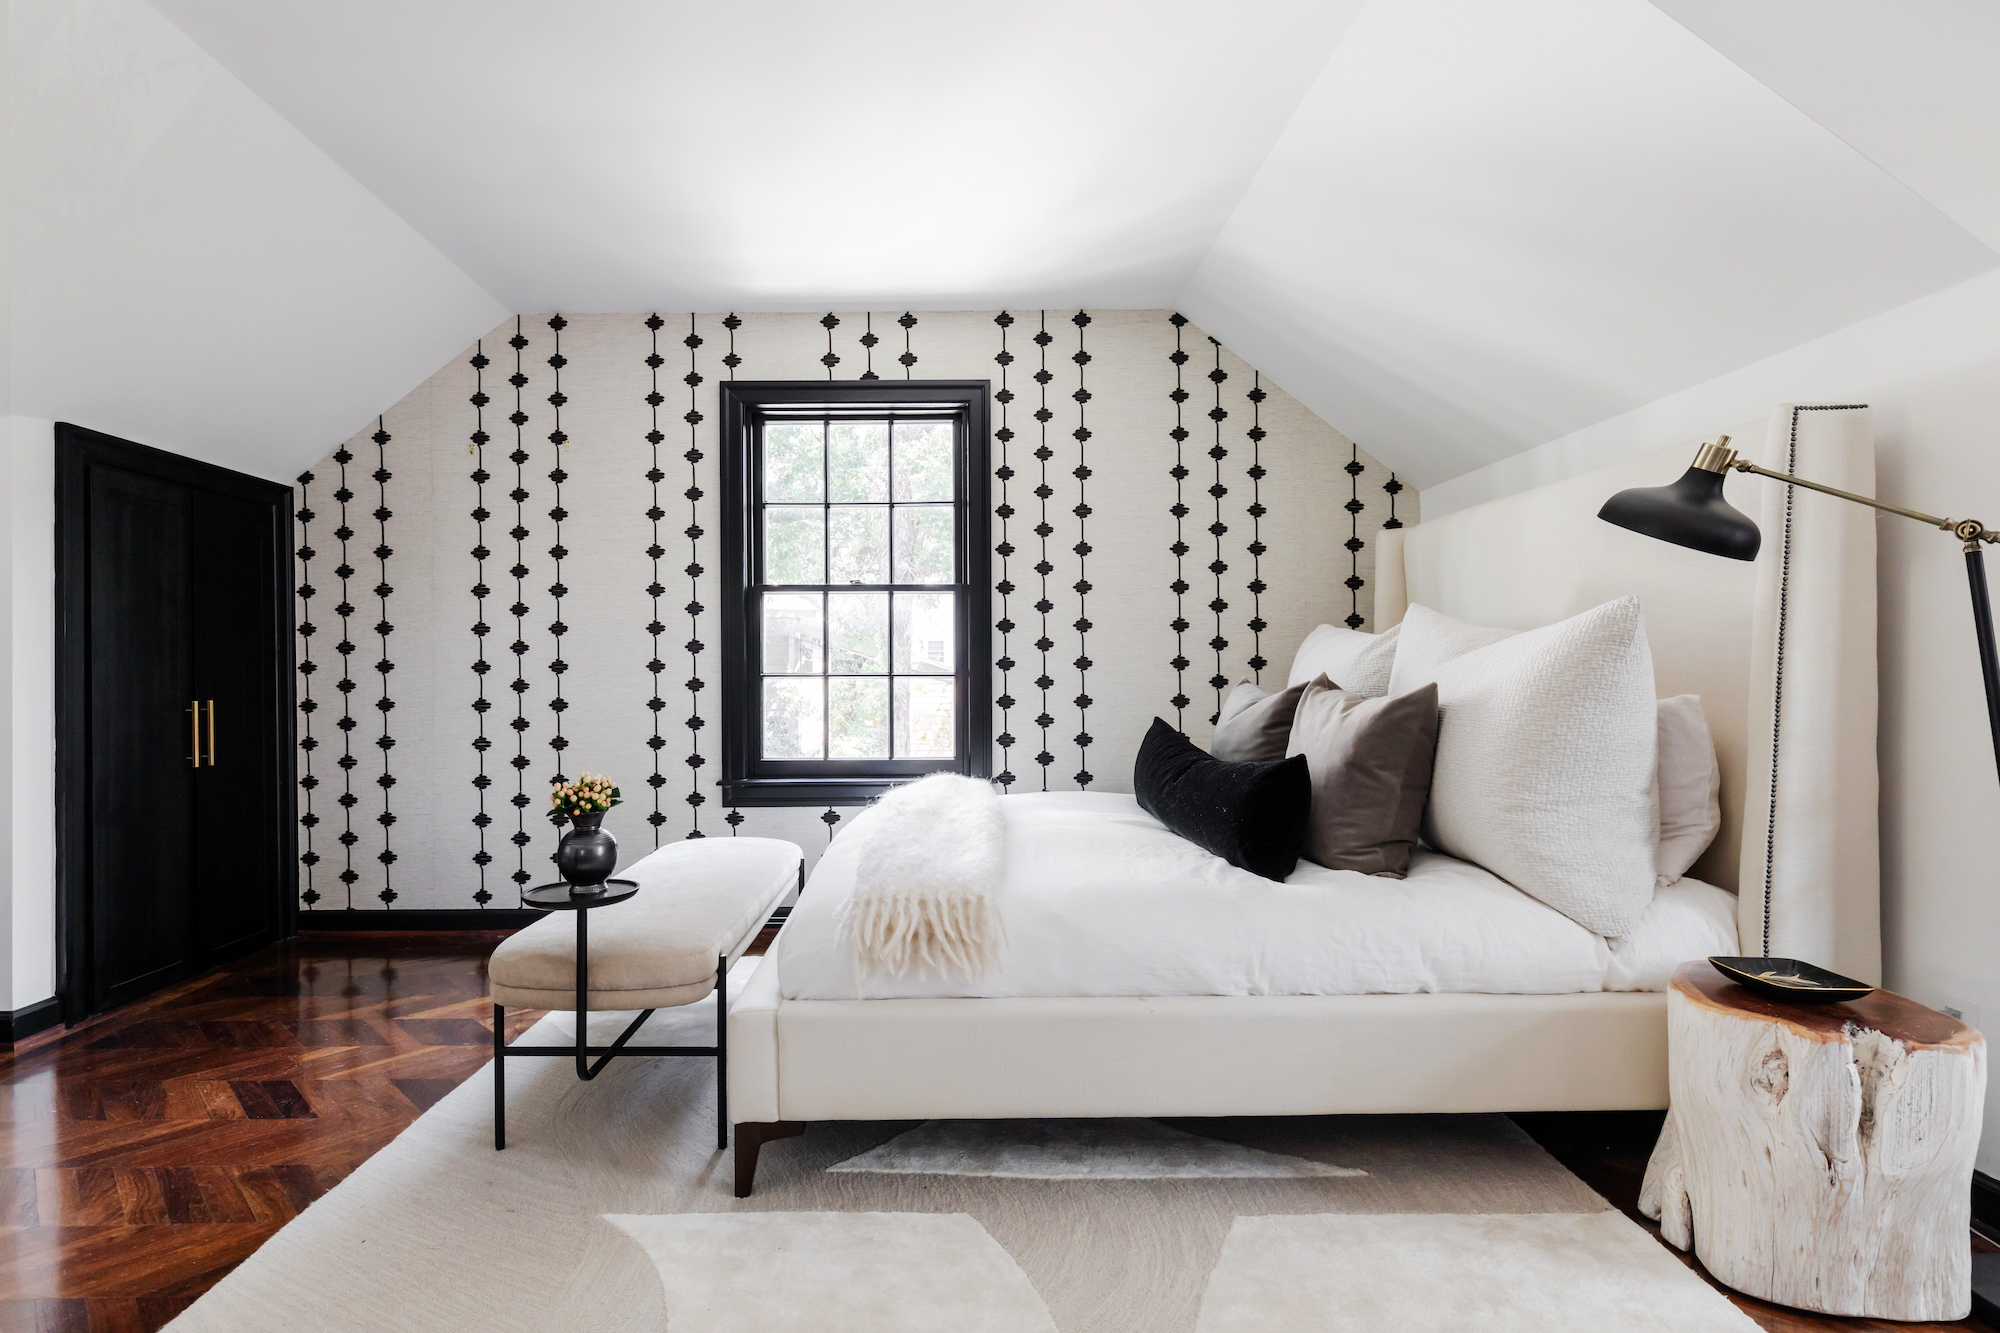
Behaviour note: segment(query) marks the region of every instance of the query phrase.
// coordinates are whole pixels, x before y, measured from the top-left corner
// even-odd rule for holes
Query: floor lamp
[[[1941,518],[1760,467],[1737,456],[1725,434],[1712,444],[1703,444],[1685,475],[1669,486],[1626,489],[1608,499],[1598,517],[1639,533],[1699,551],[1745,561],[1756,558],[1762,539],[1754,522],[1723,499],[1724,476],[1731,470],[1753,473],[1924,522],[1962,541],[1996,763],[2000,767],[2000,658],[1997,654],[1982,545],[2000,542],[2000,533],[1985,528],[1979,521]],[[2000,1254],[1974,1255],[1973,1294],[1975,1311],[1990,1322],[2000,1315]]]

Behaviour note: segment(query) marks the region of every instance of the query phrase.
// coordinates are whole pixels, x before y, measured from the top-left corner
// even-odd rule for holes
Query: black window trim
[[[987,380],[735,381],[720,384],[721,520],[722,739],[720,785],[723,802],[737,807],[862,805],[902,782],[936,771],[991,777],[990,544],[989,462],[991,381]],[[865,416],[880,412],[953,416],[963,422],[963,446],[956,459],[959,530],[956,545],[956,710],[955,760],[762,760],[761,755],[761,626],[755,613],[756,527],[750,516],[759,495],[755,428],[763,419],[823,411],[832,416]]]

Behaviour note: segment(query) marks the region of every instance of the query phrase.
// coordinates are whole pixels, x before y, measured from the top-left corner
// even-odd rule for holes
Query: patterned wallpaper
[[[548,782],[588,770],[617,778],[626,800],[608,819],[625,865],[669,839],[742,833],[794,839],[816,857],[845,812],[719,806],[716,779],[718,502],[715,385],[726,379],[974,378],[993,384],[993,771],[1008,790],[1127,790],[1139,737],[1157,714],[1205,744],[1222,695],[1237,678],[1281,682],[1298,643],[1319,622],[1369,625],[1375,532],[1417,520],[1417,494],[1180,315],[1160,310],[927,313],[520,315],[494,330],[297,480],[302,903],[307,910],[516,906],[515,885],[548,880],[556,832],[544,818]]]

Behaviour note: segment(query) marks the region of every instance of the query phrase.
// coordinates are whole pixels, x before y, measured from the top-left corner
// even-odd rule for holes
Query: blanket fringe
[[[1006,937],[997,891],[1003,879],[1004,817],[989,783],[957,775],[937,774],[896,789],[883,797],[852,830],[866,839],[857,862],[854,894],[838,914],[839,935],[853,947],[858,982],[870,971],[900,977],[923,972],[971,978],[998,970]]]

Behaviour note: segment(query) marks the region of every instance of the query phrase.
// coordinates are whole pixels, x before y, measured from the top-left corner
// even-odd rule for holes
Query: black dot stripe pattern
[[[558,312],[546,322],[554,334],[552,352],[547,362],[552,371],[552,391],[547,399],[552,409],[552,429],[548,437],[556,464],[547,475],[553,486],[552,506],[548,514],[554,526],[553,544],[547,552],[553,562],[554,580],[548,590],[553,606],[553,619],[549,627],[554,655],[549,665],[554,693],[549,704],[553,717],[549,748],[555,752],[556,768],[550,779],[551,786],[568,780],[563,768],[563,753],[569,744],[562,731],[563,714],[569,705],[562,693],[568,664],[563,655],[563,641],[568,631],[561,606],[568,590],[563,581],[563,562],[569,553],[562,540],[562,524],[568,516],[562,501],[562,485],[568,478],[562,464],[569,441],[561,426],[561,410],[568,400],[561,390],[562,369],[568,363],[561,351],[561,333],[567,322]]]
[[[378,583],[373,590],[378,600],[379,618],[375,628],[381,652],[376,667],[379,679],[379,695],[376,706],[381,715],[381,730],[376,743],[382,754],[382,770],[376,780],[382,792],[382,809],[376,819],[382,829],[382,848],[376,858],[383,867],[383,887],[376,896],[386,907],[392,907],[398,895],[394,891],[391,871],[397,857],[391,845],[391,830],[396,821],[390,794],[396,780],[391,770],[390,753],[396,743],[390,728],[390,713],[396,705],[389,691],[389,675],[395,669],[387,648],[394,628],[388,617],[393,588],[388,581],[388,562],[394,551],[388,544],[388,521],[393,515],[387,504],[387,484],[394,476],[387,467],[386,447],[393,437],[386,431],[384,419],[378,415],[378,428],[371,437],[377,448],[377,468],[373,474],[378,490],[378,503],[373,515],[378,525],[378,543],[373,552],[378,562]]]
[[[301,676],[299,708],[302,718],[299,746],[302,753],[298,783],[304,794],[299,822],[303,830],[301,862],[304,868],[304,887],[300,898],[309,911],[321,898],[314,881],[314,870],[320,859],[314,845],[314,832],[321,819],[313,807],[313,795],[319,781],[312,769],[312,755],[319,745],[311,726],[318,705],[311,690],[317,666],[312,657],[312,636],[318,631],[311,619],[311,602],[318,592],[311,584],[311,562],[317,554],[310,544],[310,526],[316,516],[310,507],[310,488],[316,478],[309,470],[298,477],[299,503],[295,512],[300,544],[296,552],[299,563],[300,622],[297,631],[300,641],[298,670]]]
[[[864,314],[864,333],[858,341],[864,349],[865,365],[863,373],[858,377],[862,380],[875,380],[881,377],[873,370],[872,361],[873,349],[879,344],[880,338],[872,332],[872,311]]]
[[[1079,654],[1072,664],[1077,671],[1079,693],[1072,701],[1078,710],[1079,730],[1074,739],[1079,751],[1079,771],[1073,776],[1080,789],[1086,789],[1094,779],[1087,766],[1088,748],[1094,741],[1088,730],[1088,710],[1093,702],[1087,690],[1087,673],[1093,664],[1087,653],[1087,638],[1092,625],[1085,612],[1087,596],[1092,589],[1086,575],[1086,561],[1092,549],[1087,539],[1087,521],[1092,511],[1086,499],[1086,486],[1092,473],[1087,464],[1087,443],[1092,434],[1086,424],[1086,414],[1091,395],[1085,384],[1086,369],[1092,358],[1085,346],[1085,330],[1091,322],[1091,315],[1079,310],[1071,319],[1077,328],[1078,346],[1071,358],[1077,367],[1077,387],[1071,395],[1077,405],[1078,424],[1072,434],[1078,445],[1078,462],[1072,473],[1078,483],[1078,502],[1072,511],[1078,522],[1078,540],[1072,549],[1078,560],[1079,577],[1073,588],[1078,600],[1078,617],[1072,625],[1078,636]]]
[[[483,452],[491,438],[484,428],[483,411],[492,401],[483,388],[483,373],[491,361],[483,354],[483,342],[475,345],[475,352],[469,363],[475,370],[475,391],[469,400],[475,409],[475,428],[468,441],[476,465],[470,476],[475,488],[475,508],[470,512],[475,525],[475,545],[470,552],[475,562],[475,583],[470,590],[475,600],[474,640],[476,696],[472,706],[476,719],[476,734],[472,744],[476,757],[476,773],[470,783],[475,788],[477,809],[471,820],[477,832],[477,848],[472,858],[479,880],[474,900],[482,909],[493,899],[486,882],[487,868],[493,859],[488,849],[486,831],[493,821],[486,805],[486,793],[493,782],[487,772],[485,758],[493,743],[486,733],[485,717],[492,707],[486,693],[485,679],[491,668],[484,647],[491,628],[486,619],[485,600],[491,592],[486,580],[485,561],[492,555],[486,543],[485,524],[491,516],[485,502],[484,485],[491,479]]]
[[[650,337],[649,352],[644,362],[649,372],[649,390],[645,398],[651,418],[646,437],[649,453],[649,467],[645,474],[649,489],[649,503],[645,513],[650,525],[650,540],[645,552],[650,563],[650,580],[646,588],[651,612],[647,626],[651,650],[646,666],[651,680],[647,705],[651,718],[651,733],[646,742],[651,755],[651,771],[646,780],[651,791],[652,808],[647,817],[656,849],[660,844],[660,830],[667,820],[660,804],[667,779],[661,770],[661,755],[666,743],[661,731],[661,715],[667,704],[661,694],[661,676],[666,667],[661,655],[661,638],[666,628],[661,618],[661,600],[667,591],[660,579],[660,562],[666,553],[660,541],[660,523],[666,514],[660,504],[659,487],[666,475],[659,465],[659,447],[665,437],[659,426],[659,408],[665,400],[659,389],[659,371],[665,360],[659,352],[658,334],[665,322],[655,311],[644,322]]]
[[[1345,544],[1350,556],[1350,574],[1344,583],[1350,592],[1350,613],[1344,623],[1351,629],[1360,630],[1365,623],[1365,618],[1359,613],[1358,604],[1359,591],[1366,585],[1358,571],[1359,554],[1366,544],[1359,536],[1359,520],[1365,506],[1358,496],[1358,481],[1365,468],[1358,460],[1358,446],[1350,442],[1351,458],[1344,468],[1350,477],[1350,498],[1344,507],[1350,516],[1350,536]]]
[[[525,701],[530,688],[526,675],[525,619],[530,609],[525,602],[525,581],[531,571],[525,563],[526,542],[532,532],[525,524],[525,505],[532,495],[525,486],[525,467],[532,459],[525,446],[524,429],[530,419],[524,408],[524,390],[530,381],[524,370],[524,350],[531,344],[522,331],[522,320],[517,316],[515,333],[508,341],[514,353],[514,369],[508,380],[514,391],[514,409],[508,418],[515,431],[514,447],[507,456],[514,467],[514,487],[508,494],[514,505],[514,524],[508,533],[514,544],[514,563],[508,571],[514,582],[514,600],[508,609],[514,621],[514,638],[510,646],[516,668],[510,687],[516,698],[515,715],[509,724],[516,736],[515,753],[509,761],[516,773],[514,793],[510,800],[516,811],[516,829],[509,839],[516,846],[516,866],[510,875],[517,886],[526,886],[533,877],[525,868],[526,849],[532,839],[526,830],[526,811],[531,802],[525,791],[526,771],[531,765],[526,753],[526,734],[531,728]]]
[[[841,322],[833,312],[826,312],[819,322],[826,331],[827,343],[827,351],[820,359],[827,371],[827,377],[830,382],[834,379],[835,369],[842,359],[833,351],[833,332]]]
[[[340,582],[340,601],[334,610],[340,619],[340,640],[336,646],[342,673],[336,687],[341,696],[342,715],[336,725],[342,736],[342,754],[336,765],[342,770],[342,793],[336,802],[342,807],[343,829],[337,839],[343,848],[343,867],[338,877],[344,888],[343,906],[350,911],[353,907],[353,887],[360,877],[353,864],[353,850],[360,838],[353,828],[353,812],[359,801],[352,787],[353,773],[359,762],[352,752],[352,737],[360,722],[352,715],[352,695],[358,687],[351,674],[352,657],[357,645],[353,642],[351,619],[356,609],[351,602],[349,581],[355,573],[347,546],[355,534],[348,520],[347,506],[354,496],[347,479],[347,466],[355,457],[344,445],[332,456],[340,470],[335,498],[340,507],[339,525],[334,532],[340,544],[340,562],[334,571]]]
[[[684,419],[688,429],[688,447],[683,456],[688,465],[688,485],[684,493],[690,518],[683,534],[689,543],[689,561],[684,570],[689,582],[689,599],[683,608],[689,619],[689,638],[685,645],[690,665],[686,686],[689,697],[689,715],[685,723],[690,735],[690,751],[685,761],[689,769],[690,788],[685,798],[693,818],[687,839],[705,837],[699,825],[700,808],[707,800],[700,788],[700,771],[706,762],[698,744],[704,723],[698,704],[706,682],[701,678],[700,659],[705,647],[700,637],[700,618],[705,609],[699,598],[699,580],[705,571],[699,560],[703,530],[699,523],[699,505],[705,494],[699,484],[698,468],[704,457],[698,446],[697,431],[704,418],[697,406],[699,386],[704,382],[696,367],[698,350],[704,342],[695,329],[695,317],[690,313],[689,330],[682,342],[688,351],[688,369],[683,379],[690,395]]]
[[[728,349],[722,360],[731,381],[735,379],[737,370],[743,361],[736,348],[736,332],[744,322],[732,311],[721,321],[728,337]],[[745,818],[740,809],[733,806],[724,818],[730,828],[732,836],[736,836]]]
[[[1054,493],[1049,484],[1048,462],[1054,455],[1048,444],[1048,424],[1054,417],[1048,405],[1048,386],[1054,377],[1047,367],[1047,349],[1054,339],[1046,327],[1046,310],[1040,312],[1040,325],[1034,337],[1040,359],[1034,376],[1039,390],[1039,405],[1035,414],[1040,439],[1034,455],[1039,465],[1039,480],[1034,492],[1039,502],[1039,519],[1034,529],[1039,542],[1040,557],[1034,567],[1039,580],[1040,594],[1034,606],[1040,618],[1040,633],[1034,645],[1040,656],[1040,672],[1034,683],[1040,693],[1041,706],[1035,722],[1041,733],[1041,747],[1035,758],[1041,769],[1042,790],[1048,790],[1048,770],[1055,758],[1049,747],[1049,732],[1055,720],[1049,711],[1049,693],[1055,683],[1049,672],[1049,652],[1056,646],[1049,636],[1049,615],[1055,607],[1049,598],[1048,578],[1054,567],[1049,560],[1048,538],[1055,532],[1049,521],[1048,501]]]
[[[906,310],[897,322],[904,331],[905,343],[904,350],[897,359],[904,368],[906,381],[912,377],[913,368],[918,360],[911,347],[911,332],[920,320],[911,313]]]
[[[1008,410],[1015,396],[1008,383],[1009,368],[1015,359],[1008,347],[1008,331],[1016,320],[1004,310],[993,320],[1000,330],[1000,349],[994,359],[1000,370],[1000,387],[994,396],[999,406],[999,424],[994,434],[1000,448],[1000,458],[994,474],[1000,484],[998,502],[994,511],[1000,521],[999,540],[994,549],[1001,559],[1000,577],[994,587],[1000,598],[1000,614],[994,628],[999,636],[999,655],[994,663],[1000,672],[999,691],[995,702],[1001,711],[1001,727],[993,743],[1000,750],[999,771],[993,778],[1005,794],[1017,779],[1011,768],[1011,751],[1016,739],[1011,733],[1010,714],[1016,702],[1010,692],[1010,674],[1016,665],[1010,650],[1010,636],[1016,626],[1011,617],[1011,594],[1017,589],[1011,578],[1010,558],[1017,552],[1010,538],[1009,523],[1016,513],[1009,499],[1009,484],[1015,475],[1011,466],[1009,448],[1015,434],[1009,425]]]
[[[1208,607],[1214,618],[1214,636],[1208,645],[1214,653],[1215,673],[1208,682],[1214,692],[1215,708],[1209,719],[1212,726],[1219,718],[1224,690],[1229,682],[1223,671],[1223,654],[1230,642],[1222,635],[1223,615],[1228,609],[1228,602],[1222,597],[1222,579],[1229,567],[1223,559],[1223,539],[1229,529],[1223,521],[1223,500],[1228,492],[1222,481],[1222,462],[1229,455],[1222,443],[1222,423],[1229,415],[1222,405],[1222,386],[1229,376],[1221,367],[1221,344],[1211,337],[1210,342],[1214,350],[1214,365],[1208,376],[1213,384],[1214,402],[1209,412],[1214,428],[1214,442],[1209,452],[1214,465],[1214,479],[1209,490],[1213,503],[1214,518],[1208,528],[1213,540],[1214,556],[1209,567],[1214,583],[1214,595]]]
[[[1246,396],[1252,404],[1252,424],[1246,434],[1252,445],[1252,462],[1245,474],[1252,480],[1251,501],[1245,511],[1251,519],[1251,540],[1246,549],[1252,558],[1251,578],[1246,586],[1252,597],[1252,614],[1247,626],[1252,634],[1252,655],[1248,660],[1255,681],[1261,685],[1261,671],[1269,664],[1261,652],[1261,634],[1268,626],[1261,615],[1261,597],[1268,589],[1261,573],[1261,560],[1268,549],[1261,540],[1261,521],[1268,511],[1261,503],[1261,483],[1267,473],[1261,462],[1261,445],[1268,434],[1261,425],[1261,405],[1268,395],[1261,388],[1261,374],[1253,372],[1253,387]]]
[[[1189,358],[1182,345],[1183,332],[1188,320],[1176,311],[1168,319],[1174,329],[1175,347],[1168,360],[1174,367],[1175,382],[1169,396],[1174,405],[1175,421],[1170,436],[1174,443],[1175,461],[1169,473],[1175,484],[1175,500],[1169,511],[1175,522],[1175,539],[1169,548],[1175,560],[1175,578],[1169,586],[1175,597],[1175,614],[1170,626],[1175,635],[1175,654],[1169,663],[1175,673],[1175,692],[1169,703],[1176,713],[1176,729],[1185,735],[1185,710],[1191,702],[1186,692],[1184,674],[1191,664],[1185,652],[1184,635],[1191,626],[1185,615],[1184,597],[1191,590],[1185,576],[1184,560],[1191,550],[1185,539],[1184,522],[1190,511],[1185,501],[1184,484],[1190,474],[1184,460],[1184,447],[1189,435],[1183,420],[1183,407],[1190,397],[1184,386],[1183,373]]]
[[[1404,525],[1396,514],[1397,497],[1405,487],[1392,471],[1389,481],[1385,483],[1382,488],[1390,497],[1389,502],[1390,510],[1388,518],[1381,525],[1383,529],[1401,529]]]

